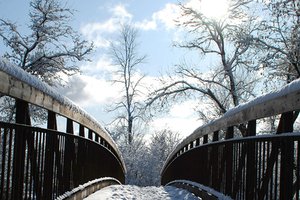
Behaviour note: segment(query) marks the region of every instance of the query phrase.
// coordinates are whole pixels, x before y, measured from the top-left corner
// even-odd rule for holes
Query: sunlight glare
[[[201,0],[201,11],[205,16],[209,18],[220,19],[226,16],[229,7],[228,2],[229,4],[228,0]]]

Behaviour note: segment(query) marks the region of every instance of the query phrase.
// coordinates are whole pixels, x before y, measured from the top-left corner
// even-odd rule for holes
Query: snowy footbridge
[[[190,181],[204,185],[231,197],[234,199],[247,199],[251,200],[255,199],[259,200],[266,199],[300,199],[300,154],[299,150],[300,138],[300,132],[294,132],[294,126],[299,130],[299,121],[296,123],[300,108],[300,81],[298,80],[286,86],[279,91],[267,94],[247,103],[228,111],[224,116],[198,128],[180,144],[176,148],[169,156],[164,165],[161,175],[161,180],[162,184],[174,185],[178,187],[186,188],[191,191],[199,192]],[[274,125],[274,133],[270,134],[263,133],[262,123],[271,118],[276,119]]]
[[[92,189],[98,189],[107,185],[124,183],[125,166],[121,155],[116,145],[104,128],[94,119],[82,110],[74,105],[71,101],[62,96],[49,87],[20,69],[0,59],[0,92],[2,96],[6,95],[10,102],[14,100],[15,110],[14,123],[10,123],[0,122],[0,149],[1,153],[0,160],[0,199],[11,199],[15,200],[26,199],[49,200],[55,199],[60,196],[78,186],[93,180],[87,187],[90,193]],[[30,109],[37,109],[32,105],[39,106],[39,117],[43,116],[47,119],[47,124],[45,128],[38,128],[31,124],[34,121],[30,115]],[[58,126],[57,121],[58,116],[64,123],[64,132],[57,131]],[[74,190],[73,193],[68,193],[68,196],[76,195]]]
[[[14,101],[15,108],[14,123],[0,122],[0,199],[76,199],[80,199],[101,188],[106,187],[99,191],[102,195],[109,193],[111,199],[168,199],[192,199],[196,196],[206,199],[216,199],[225,198],[222,193],[234,199],[300,199],[300,159],[299,150],[300,134],[295,132],[296,121],[300,108],[300,82],[296,81],[287,86],[280,91],[263,96],[229,111],[222,117],[197,129],[180,144],[176,148],[171,154],[166,161],[161,174],[161,183],[167,187],[138,189],[132,186],[108,186],[124,183],[125,166],[121,155],[115,143],[102,127],[89,115],[65,98],[23,71],[0,60],[0,92],[2,96],[7,96],[9,102]],[[39,114],[47,118],[47,126],[43,128],[34,127],[30,109],[37,109],[33,105],[40,107]],[[270,118],[275,118],[276,130],[273,135],[261,134],[263,120]],[[58,131],[57,117],[65,121],[65,132]],[[157,197],[151,198],[150,194],[162,194]],[[187,193],[175,188],[182,188],[192,193]],[[140,196],[130,196],[139,192]],[[193,197],[188,196],[193,193]]]

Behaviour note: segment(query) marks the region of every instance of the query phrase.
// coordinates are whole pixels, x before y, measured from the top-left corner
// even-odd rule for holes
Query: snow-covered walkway
[[[141,187],[129,185],[112,185],[114,186],[109,186],[102,189],[84,199],[85,200],[200,200],[196,196],[191,193],[190,193],[185,190],[169,186],[163,187]]]

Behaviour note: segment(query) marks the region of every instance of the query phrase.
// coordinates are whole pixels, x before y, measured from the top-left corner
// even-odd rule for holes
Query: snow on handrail
[[[296,110],[300,110],[300,80],[298,79],[285,86],[281,89],[258,97],[246,103],[240,105],[227,111],[223,116],[204,125],[199,127],[190,135],[185,138],[182,142],[178,144],[168,157],[163,166],[162,172],[168,164],[178,152],[191,142],[205,135],[210,134],[221,129],[248,122],[255,119],[259,119],[267,117],[272,116],[286,112]]]
[[[90,129],[100,136],[100,137],[104,138],[115,151],[120,159],[123,168],[126,172],[125,164],[122,155],[113,139],[97,120],[90,115],[85,111],[69,99],[59,93],[53,88],[39,80],[38,78],[26,72],[19,67],[0,57],[0,93],[17,98],[21,99],[30,103],[44,108],[52,111],[75,121],[81,124]]]
[[[229,196],[227,196],[215,190],[214,189],[203,185],[192,181],[186,180],[176,180],[168,183],[167,186],[171,186],[178,183],[179,184],[185,184],[198,188],[199,190],[203,190],[209,194],[215,197],[216,199],[221,200],[231,200],[233,199]]]
[[[76,194],[81,197],[79,198],[84,198],[86,197],[97,190],[102,189],[102,188],[113,184],[117,184],[121,185],[120,181],[117,180],[117,179],[110,177],[105,177],[97,179],[88,182],[82,185],[80,185],[72,190],[64,193],[64,194],[56,198],[56,200],[61,200],[72,199],[72,196],[76,196]],[[98,188],[94,186],[98,184]],[[79,199],[78,197],[77,199]],[[106,183],[108,184],[105,184]]]

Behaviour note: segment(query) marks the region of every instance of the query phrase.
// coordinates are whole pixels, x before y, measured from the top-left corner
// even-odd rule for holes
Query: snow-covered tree
[[[253,44],[256,48],[256,54],[260,55],[259,58],[260,65],[256,68],[252,69],[254,70],[262,72],[264,80],[262,89],[264,92],[268,92],[280,87],[300,77],[300,2],[292,0],[271,0],[269,1],[259,1],[262,9],[259,16],[260,25],[258,34],[252,38]],[[279,121],[279,116],[267,119],[265,122],[265,129],[274,132],[274,124]],[[297,119],[299,113],[297,110],[294,114],[294,119]]]
[[[136,185],[143,186],[160,186],[160,173],[164,163],[168,156],[172,151],[178,143],[180,139],[178,134],[173,132],[169,130],[163,130],[153,133],[149,139],[145,139],[145,137],[134,137],[130,145],[123,142],[118,142],[121,151],[126,165],[127,170],[126,179],[126,184]]]
[[[149,153],[148,148],[143,138],[139,136],[140,137],[134,137],[130,144],[122,142],[118,143],[123,156],[127,171],[126,176],[126,184],[135,185],[145,185],[146,180],[145,173],[145,172],[147,168],[147,158]]]
[[[269,1],[262,1],[263,11],[261,17],[261,25],[259,35],[252,39],[254,39],[258,48],[262,49],[265,56],[261,57],[261,62],[264,64],[260,66],[265,70],[269,80],[279,79],[286,83],[291,81],[300,77],[300,5],[299,1],[289,0],[273,0]]]
[[[0,19],[0,37],[7,48],[3,56],[11,62],[15,64],[27,72],[37,77],[41,80],[52,86],[64,83],[63,76],[70,76],[79,72],[78,61],[88,61],[87,57],[92,51],[93,45],[81,39],[79,34],[69,25],[74,11],[70,9],[59,0],[30,0],[29,20],[27,28],[23,33],[14,22],[4,19]],[[1,116],[2,120],[9,121],[13,120],[14,101],[6,97],[2,97],[0,108],[3,111]],[[33,113],[34,121],[38,123],[43,123],[46,115],[43,111],[32,106],[29,111]]]
[[[4,54],[3,56],[10,61],[19,66],[27,72],[36,76],[50,85],[60,84],[62,79],[61,75],[71,75],[79,71],[76,61],[80,61],[87,60],[87,56],[91,53],[93,45],[81,39],[79,34],[70,26],[70,21],[74,11],[66,7],[61,1],[55,0],[32,0],[30,3],[29,20],[28,29],[23,33],[19,30],[17,24],[5,19],[0,19],[0,36],[8,50]]]
[[[179,134],[166,129],[161,131],[160,131],[153,134],[150,140],[151,141],[149,145],[149,158],[147,159],[148,165],[148,170],[147,183],[148,185],[152,185],[159,186],[160,184],[160,174],[165,161],[169,155],[173,150],[179,142],[180,140]]]
[[[164,106],[180,100],[192,99],[199,100],[199,105],[197,110],[201,116],[210,120],[227,112],[227,110],[244,102],[255,96],[254,91],[256,77],[249,67],[259,63],[253,62],[255,54],[251,54],[251,42],[252,34],[257,31],[257,26],[255,18],[246,13],[248,4],[251,2],[247,0],[235,0],[229,1],[229,6],[227,15],[220,18],[215,18],[209,17],[203,13],[201,1],[199,0],[197,6],[193,6],[188,4],[179,4],[183,15],[178,21],[178,25],[182,28],[187,31],[186,40],[181,43],[177,44],[177,46],[191,50],[196,50],[202,57],[204,61],[207,58],[213,58],[215,62],[213,63],[206,62],[200,63],[196,66],[192,66],[184,64],[179,65],[175,73],[166,78],[161,79],[162,86],[151,93],[149,100],[148,105],[152,105],[156,102]],[[210,110],[203,109],[202,104],[209,104],[208,109]],[[210,71],[203,72],[206,67]],[[244,130],[241,125],[240,130]]]

